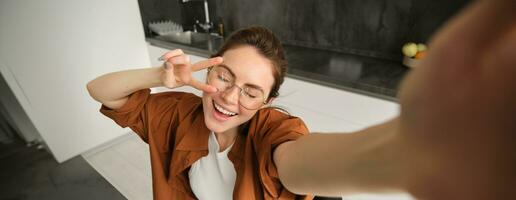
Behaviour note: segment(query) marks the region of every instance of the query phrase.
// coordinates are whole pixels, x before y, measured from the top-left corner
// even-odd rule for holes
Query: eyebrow
[[[224,68],[229,71],[230,74],[234,77],[236,77],[233,71],[225,64],[221,63],[222,64],[217,65]],[[243,85],[250,87],[261,90],[263,92],[264,92],[263,88],[257,85],[253,84],[246,83]]]

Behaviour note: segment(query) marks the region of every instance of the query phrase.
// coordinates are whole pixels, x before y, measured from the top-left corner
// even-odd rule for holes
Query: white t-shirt
[[[210,200],[225,200],[232,199],[236,176],[236,172],[234,168],[233,163],[229,160],[227,155],[233,145],[233,144],[222,152],[219,152],[219,146],[215,134],[212,132],[209,137],[208,147],[209,151],[208,155],[193,163],[189,171],[189,175],[190,185],[193,192],[198,199],[203,200],[209,199]]]

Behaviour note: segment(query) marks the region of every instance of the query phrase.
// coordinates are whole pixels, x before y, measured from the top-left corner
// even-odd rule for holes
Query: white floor
[[[146,143],[145,143],[135,134],[131,132],[109,143],[85,153],[82,155],[89,164],[95,169],[122,194],[128,199],[133,200],[152,200],[152,189],[150,161],[149,151]]]

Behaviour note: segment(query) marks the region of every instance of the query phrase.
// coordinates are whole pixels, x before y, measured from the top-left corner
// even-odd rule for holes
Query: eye
[[[256,98],[256,96],[252,95],[247,92],[243,91],[245,92],[243,92],[245,96],[255,99],[253,98]]]
[[[230,80],[226,74],[224,73],[219,73],[217,76],[218,79],[224,82],[230,82]]]
[[[249,88],[247,87],[243,89],[243,94],[248,97],[253,98],[253,99],[258,97],[261,96],[261,94],[260,96],[261,91],[253,88]]]

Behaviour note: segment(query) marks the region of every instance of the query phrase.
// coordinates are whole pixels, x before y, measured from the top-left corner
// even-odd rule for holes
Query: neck
[[[228,148],[234,141],[238,133],[237,128],[238,127],[236,127],[226,131],[218,133],[216,132],[214,132],[218,143],[220,148],[219,149],[221,152]]]

